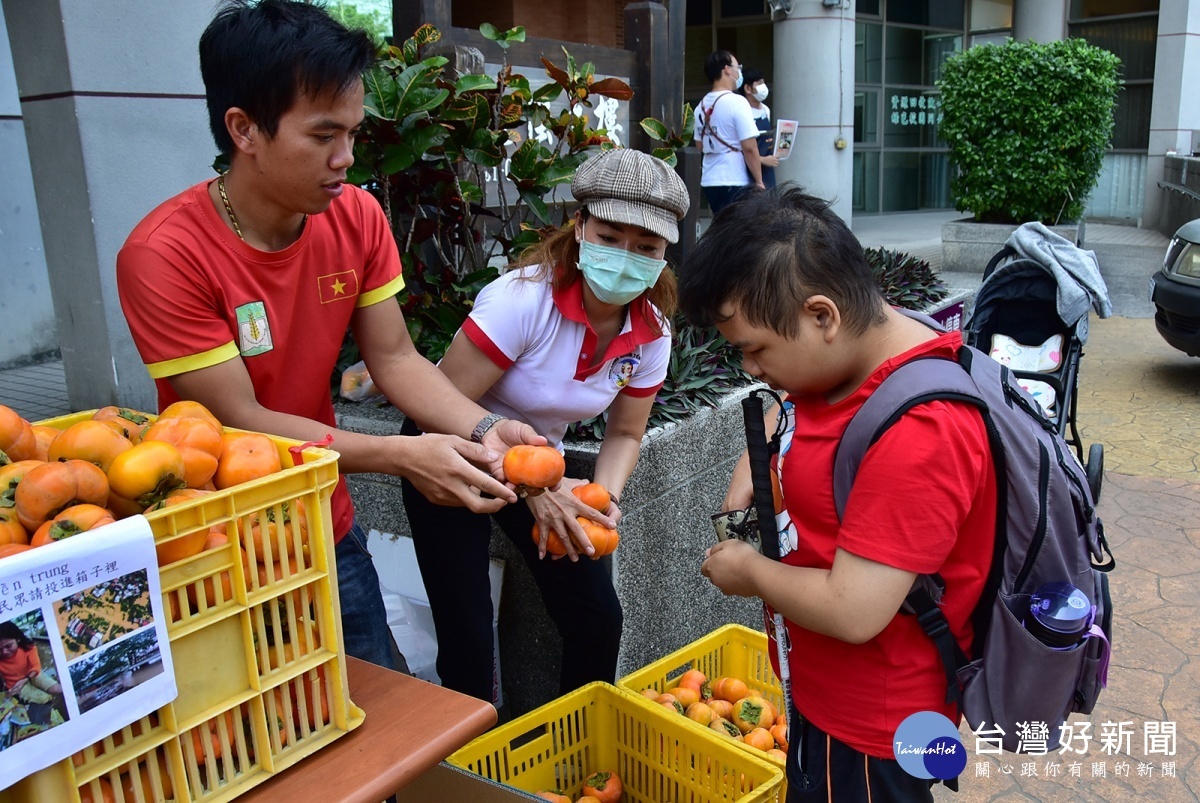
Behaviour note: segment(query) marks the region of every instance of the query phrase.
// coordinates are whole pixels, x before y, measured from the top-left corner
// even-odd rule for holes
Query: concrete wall
[[[156,405],[153,387],[133,345],[121,313],[115,287],[115,256],[130,230],[155,205],[210,175],[215,149],[208,130],[196,50],[199,35],[212,15],[212,4],[178,0],[123,0],[100,4],[85,0],[3,0],[26,128],[70,402],[76,410],[116,403],[147,409]]]
[[[28,159],[26,136],[17,87],[12,68],[12,53],[8,40],[6,20],[0,6],[0,150],[5,156],[0,162],[0,288],[0,319],[5,323],[0,329],[0,366],[20,363],[58,348],[57,332],[32,176]]]
[[[731,621],[762,629],[761,605],[743,598],[726,598],[699,574],[704,551],[715,539],[709,516],[720,507],[734,464],[745,447],[739,394],[731,397],[718,409],[706,410],[685,424],[647,433],[638,466],[622,494],[621,546],[612,557],[613,579],[626,619],[617,675],[625,675]],[[516,716],[556,698],[561,644],[526,565],[502,533],[493,531],[491,555],[506,561],[499,621],[500,655],[506,716]],[[406,537],[409,532],[398,480],[387,475],[352,475],[349,480],[361,525]],[[343,402],[337,406],[340,425],[352,431],[394,435],[403,419],[397,410]],[[591,477],[598,444],[567,445],[568,476]]]
[[[1160,9],[1148,152],[1142,225],[1163,230],[1170,224],[1159,215],[1174,213],[1164,208],[1167,198],[1156,185],[1164,170],[1164,160],[1168,154],[1188,154],[1191,150],[1191,132],[1200,129],[1200,105],[1196,101],[1196,76],[1200,74],[1200,2],[1195,0],[1162,4]]]

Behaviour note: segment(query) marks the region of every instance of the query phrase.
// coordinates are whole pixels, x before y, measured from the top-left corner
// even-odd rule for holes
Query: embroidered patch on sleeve
[[[331,303],[339,300],[355,299],[359,296],[358,276],[353,270],[348,270],[329,274],[318,277],[318,285],[320,301],[323,304]]]
[[[239,306],[235,309],[238,326],[239,351],[242,356],[247,357],[264,353],[274,348],[264,302],[256,301]]]

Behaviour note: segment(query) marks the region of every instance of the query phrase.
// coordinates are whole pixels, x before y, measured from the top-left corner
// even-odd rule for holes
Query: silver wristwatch
[[[496,413],[489,413],[478,422],[472,431],[470,436],[470,440],[476,443],[481,443],[484,436],[498,423],[504,419],[503,415]]]

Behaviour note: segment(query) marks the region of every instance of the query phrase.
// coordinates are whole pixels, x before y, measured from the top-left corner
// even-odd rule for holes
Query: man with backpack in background
[[[912,713],[931,710],[959,722],[958,706],[947,700],[947,678],[937,649],[914,616],[897,615],[918,575],[940,574],[946,585],[941,607],[958,647],[969,653],[973,636],[971,616],[984,591],[991,560],[997,513],[997,480],[984,421],[973,404],[938,399],[913,408],[887,429],[862,460],[840,522],[834,499],[832,469],[841,436],[854,415],[890,373],[911,360],[933,356],[954,360],[963,346],[960,332],[939,333],[887,306],[856,239],[825,202],[793,188],[749,195],[713,222],[680,273],[680,307],[694,325],[714,325],[742,353],[745,371],[785,393],[796,417],[791,446],[798,459],[781,456],[781,488],[792,536],[779,546],[783,562],[770,561],[745,542],[728,540],[710,548],[701,572],[726,594],[757,597],[785,617],[793,694],[787,767],[788,801],[932,801],[932,780],[910,776],[893,756],[897,727]],[[748,508],[752,498],[748,461],[744,458],[735,471],[724,509]]]
[[[708,54],[705,63],[705,73],[712,86],[711,90],[701,101],[695,110],[694,137],[703,155],[701,183],[702,190],[714,217],[746,190],[753,187],[763,189],[762,163],[757,142],[759,131],[749,103],[739,91],[743,84],[742,67],[734,55],[725,49]]]

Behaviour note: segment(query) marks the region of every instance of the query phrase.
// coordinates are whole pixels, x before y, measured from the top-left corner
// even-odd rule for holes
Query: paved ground
[[[1085,443],[1103,443],[1107,470],[1099,509],[1119,565],[1111,576],[1115,615],[1114,652],[1108,686],[1091,718],[1093,741],[1080,756],[977,758],[973,737],[963,738],[971,756],[958,796],[938,790],[938,799],[963,803],[1078,800],[1085,801],[1200,801],[1200,794],[1200,588],[1200,362],[1169,348],[1156,333],[1146,295],[1147,280],[1160,265],[1167,240],[1154,231],[1088,224],[1085,247],[1096,252],[1112,296],[1116,317],[1093,321],[1081,368],[1077,420]],[[959,214],[940,212],[858,219],[853,227],[864,244],[905,250],[940,265],[940,225]],[[60,363],[0,372],[0,401],[33,418],[69,412]],[[1106,754],[1100,739],[1103,730],[1120,731],[1120,722],[1130,732],[1117,755]],[[1147,752],[1147,724],[1162,731],[1175,728],[1174,754],[1162,754],[1163,740],[1151,734]],[[970,274],[943,274],[952,287],[975,287],[980,277]]]

